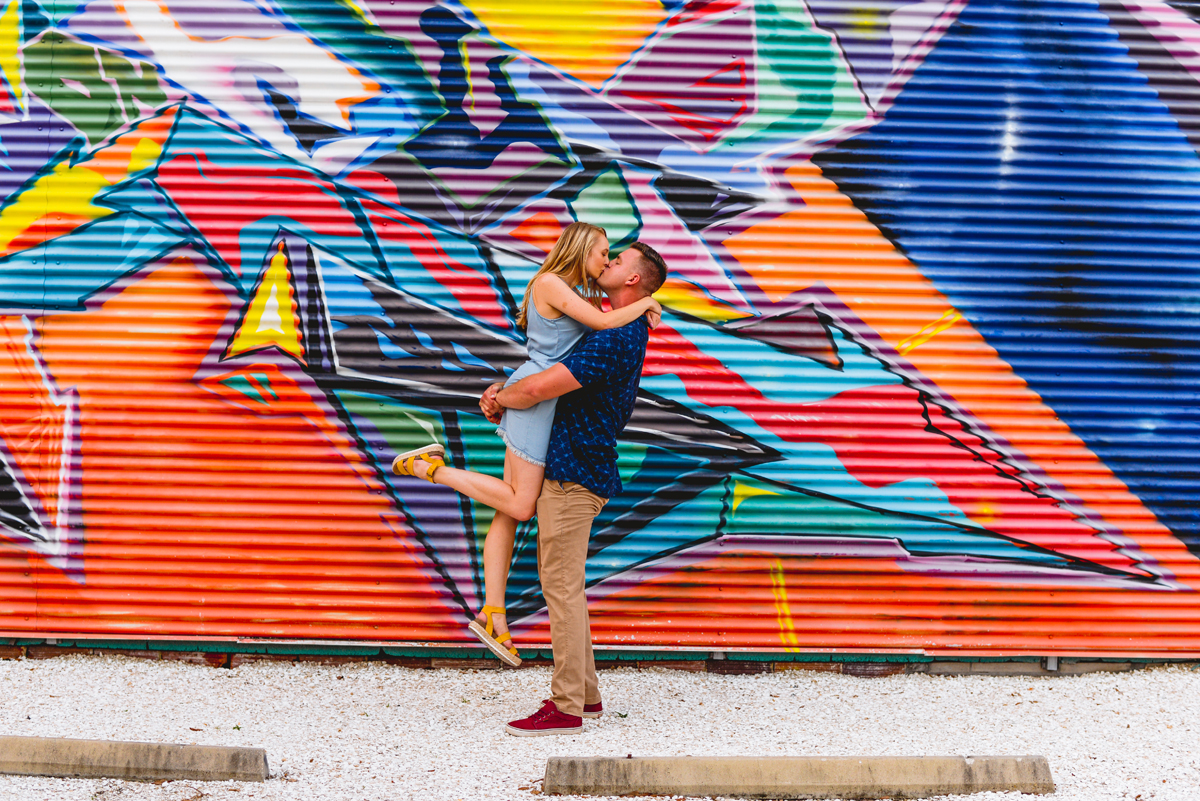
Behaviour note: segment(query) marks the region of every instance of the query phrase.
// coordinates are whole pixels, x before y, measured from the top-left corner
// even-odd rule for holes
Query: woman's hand
[[[651,329],[657,328],[661,321],[662,311],[661,305],[651,297],[643,299],[647,308],[645,314],[648,324]]]

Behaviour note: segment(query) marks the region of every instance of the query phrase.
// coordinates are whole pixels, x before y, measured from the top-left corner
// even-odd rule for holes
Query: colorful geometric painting
[[[524,333],[515,322],[526,284],[564,227],[577,219],[605,226],[614,253],[639,239],[661,251],[671,269],[618,464],[626,487],[595,520],[586,570],[594,636],[605,647],[1005,654],[1200,654],[1200,200],[1200,21],[1190,3],[998,0],[294,0],[0,1],[0,634],[467,644],[464,625],[483,601],[482,544],[492,511],[441,487],[389,472],[395,454],[436,440],[454,465],[499,474],[504,447],[477,407],[478,394],[525,361]],[[546,643],[549,629],[536,572],[536,520],[519,530],[506,602],[519,644]]]

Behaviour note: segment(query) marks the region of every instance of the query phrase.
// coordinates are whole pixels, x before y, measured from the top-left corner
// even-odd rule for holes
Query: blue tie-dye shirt
[[[588,333],[562,362],[582,387],[559,398],[549,444],[545,476],[549,480],[577,482],[603,498],[612,498],[621,492],[622,487],[617,467],[616,439],[631,416],[635,404],[649,332],[645,317],[640,318],[622,327]]]

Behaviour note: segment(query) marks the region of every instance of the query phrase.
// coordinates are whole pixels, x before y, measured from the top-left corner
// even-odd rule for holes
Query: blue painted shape
[[[377,342],[383,355],[390,359],[412,358],[412,355],[395,345],[391,340],[376,329],[375,332]]]
[[[178,212],[159,186],[147,178],[134,178],[99,191],[93,199],[93,205],[112,209],[116,211],[126,211],[142,215],[162,226],[168,228],[182,236],[190,236],[190,228],[182,220]]]
[[[886,370],[878,360],[866,354],[861,347],[847,339],[839,329],[831,327],[829,331],[843,363],[843,370],[834,370],[807,357],[788,354],[757,340],[735,337],[718,328],[669,314],[666,322],[703,353],[717,360],[742,377],[745,382],[775,403],[798,405],[822,401],[846,391],[877,386],[888,386],[902,383],[898,376]],[[645,376],[641,385],[647,388],[653,377]]]
[[[381,326],[393,328],[391,320],[366,286],[360,276],[355,274],[350,266],[327,254],[321,252],[322,276],[326,304],[330,318],[336,323],[339,317],[365,316],[376,318]]]
[[[35,247],[0,259],[0,294],[4,299],[3,306],[11,308],[44,308],[48,310],[82,309],[84,301],[116,280],[148,263],[156,260],[184,242],[181,237],[143,217],[131,214],[118,214],[87,224],[72,232]]]
[[[1028,0],[973,0],[915,73],[882,123],[814,159],[903,250],[1070,427],[1193,551],[1200,551],[1200,468],[1195,457],[1200,429],[1200,161],[1095,2],[1048,2]]]

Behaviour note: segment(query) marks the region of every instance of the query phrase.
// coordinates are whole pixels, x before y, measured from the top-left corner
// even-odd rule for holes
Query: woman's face
[[[594,240],[585,260],[585,270],[589,278],[594,281],[599,277],[607,265],[608,261],[608,243],[605,237],[597,235]]]

